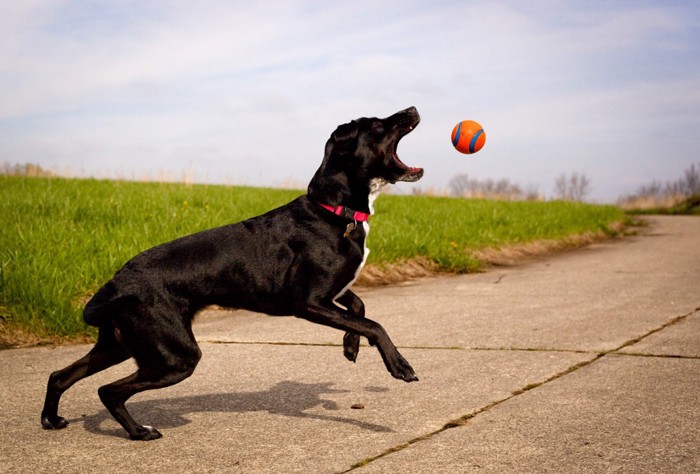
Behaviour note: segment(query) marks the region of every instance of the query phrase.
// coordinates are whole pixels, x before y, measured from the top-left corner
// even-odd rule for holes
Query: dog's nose
[[[406,121],[407,120],[415,124],[417,124],[420,120],[420,116],[415,106],[411,106],[394,114],[391,118],[400,122]]]
[[[414,127],[420,122],[420,116],[415,106],[410,107],[405,109],[397,112],[389,117],[382,119],[390,123],[397,124],[405,128],[408,128],[409,132]]]

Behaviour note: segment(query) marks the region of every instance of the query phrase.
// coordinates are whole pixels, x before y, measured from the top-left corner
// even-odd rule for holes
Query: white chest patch
[[[376,199],[380,193],[382,189],[387,183],[384,179],[374,178],[370,183],[370,192],[368,198],[368,202],[370,214],[374,214],[374,203]]]
[[[365,233],[365,237],[364,252],[362,260],[356,271],[354,276],[350,282],[337,294],[333,300],[335,302],[340,297],[347,292],[349,288],[353,285],[359,276],[367,260],[370,251],[366,243],[369,232],[369,225],[366,221],[362,223],[363,229]]]
[[[355,282],[359,276],[367,260],[370,251],[367,245],[367,240],[370,228],[369,223],[366,221],[361,223],[365,232],[364,251],[363,258],[357,269],[353,278],[338,294],[334,299],[334,302],[346,292]],[[374,202],[387,182],[381,179],[375,179],[370,182],[370,192],[368,198],[368,202],[370,214],[374,214]]]

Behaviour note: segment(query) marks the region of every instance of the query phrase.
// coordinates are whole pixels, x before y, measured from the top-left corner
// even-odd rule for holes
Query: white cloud
[[[633,175],[631,182],[658,177],[659,162],[672,163],[666,167],[670,179],[681,173],[685,163],[696,162],[700,139],[696,137],[699,69],[696,10],[682,2],[643,5],[621,2],[410,2],[279,2],[250,5],[242,2],[84,2],[67,0],[60,2],[5,2],[0,8],[0,161],[29,161],[90,171],[108,168],[159,170],[195,167],[199,176],[235,175],[251,185],[306,180],[319,163],[324,141],[336,125],[361,115],[386,115],[409,105],[417,105],[424,118],[420,128],[402,144],[402,155],[409,162],[426,167],[425,186],[444,187],[455,173],[539,183],[541,192],[549,192],[555,175],[578,170],[590,175],[599,197],[614,198],[623,176]],[[447,140],[453,124],[464,117],[480,120],[488,130],[487,148],[474,157],[457,156]],[[658,129],[669,131],[674,140],[660,140],[653,134]]]

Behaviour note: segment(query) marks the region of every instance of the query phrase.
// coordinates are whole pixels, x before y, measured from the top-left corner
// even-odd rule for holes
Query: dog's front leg
[[[387,369],[393,377],[409,382],[419,381],[413,369],[406,359],[400,354],[382,326],[374,321],[366,318],[356,318],[332,304],[325,305],[321,303],[307,303],[297,312],[297,316],[315,323],[321,324],[365,337],[369,340],[370,344],[375,345],[378,349]]]
[[[360,298],[350,290],[347,290],[344,294],[336,299],[336,302],[345,307],[352,317],[361,318],[365,318],[365,308],[364,304]],[[360,335],[353,332],[346,332],[343,339],[344,354],[347,359],[352,362],[355,362],[358,356],[360,341]]]

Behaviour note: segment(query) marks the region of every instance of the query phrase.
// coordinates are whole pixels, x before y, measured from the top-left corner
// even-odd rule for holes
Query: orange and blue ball
[[[470,120],[465,120],[458,123],[453,129],[451,136],[453,145],[460,153],[469,154],[475,153],[482,149],[485,143],[486,137],[482,126],[477,122]]]

